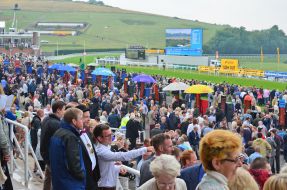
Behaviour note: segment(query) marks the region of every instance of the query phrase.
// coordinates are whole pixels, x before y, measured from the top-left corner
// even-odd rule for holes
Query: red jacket
[[[270,176],[270,174],[268,170],[266,169],[250,169],[249,171],[252,176],[253,176],[260,188],[260,190],[262,190],[264,185],[264,184]]]

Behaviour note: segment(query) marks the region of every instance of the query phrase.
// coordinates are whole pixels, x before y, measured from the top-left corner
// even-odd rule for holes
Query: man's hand
[[[4,159],[4,161],[8,162],[10,159],[10,155],[8,154],[3,157]]]
[[[127,172],[127,170],[123,167],[121,167],[120,170],[120,174],[125,175]]]
[[[154,152],[154,147],[152,146],[148,146],[150,147],[145,147],[147,148],[147,152]]]

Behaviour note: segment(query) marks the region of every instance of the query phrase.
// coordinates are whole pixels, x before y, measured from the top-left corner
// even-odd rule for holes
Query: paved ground
[[[23,168],[24,164],[23,160],[19,159],[16,159],[16,162],[19,168],[14,170],[12,181],[13,183],[14,190],[42,190],[43,188],[43,180],[38,176],[40,175],[36,175],[32,172],[33,174],[33,176],[30,180],[29,183],[28,188],[25,187],[24,180],[24,170]],[[34,166],[34,162],[31,156],[29,156],[29,169],[32,171],[33,171]],[[135,190],[135,182],[134,180],[129,182],[129,189],[131,190]],[[125,188],[124,190],[126,190]]]

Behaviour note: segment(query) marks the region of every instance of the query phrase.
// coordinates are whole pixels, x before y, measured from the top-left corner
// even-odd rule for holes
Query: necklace
[[[90,142],[90,139],[86,137],[88,135],[85,133],[81,135],[85,136],[84,137],[87,144],[85,144],[88,150],[91,154],[94,154],[94,150],[92,146],[89,142]]]

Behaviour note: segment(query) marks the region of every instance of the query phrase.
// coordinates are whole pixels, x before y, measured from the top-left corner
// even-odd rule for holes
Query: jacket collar
[[[80,130],[76,129],[77,128],[68,123],[64,121],[61,121],[61,128],[67,129],[68,130],[72,132],[77,136],[79,137],[80,135]]]
[[[52,113],[48,115],[50,116],[49,117],[56,119],[60,121],[61,120],[56,114]]]

